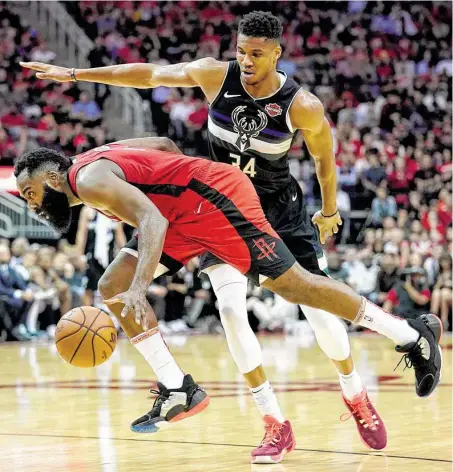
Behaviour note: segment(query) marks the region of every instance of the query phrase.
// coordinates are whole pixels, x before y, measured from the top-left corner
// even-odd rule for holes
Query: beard
[[[70,227],[72,219],[72,211],[67,197],[64,193],[56,191],[47,185],[44,185],[44,194],[41,206],[36,212],[39,217],[60,233],[66,233]]]

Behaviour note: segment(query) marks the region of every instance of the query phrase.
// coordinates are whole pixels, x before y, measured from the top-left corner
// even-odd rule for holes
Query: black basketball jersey
[[[240,77],[240,68],[237,61],[230,61],[225,79],[218,94],[210,106],[208,121],[209,153],[212,160],[231,164],[238,167],[250,177],[260,196],[272,193],[286,187],[290,182],[288,154],[297,131],[293,130],[289,118],[289,109],[300,87],[296,82],[281,71],[281,87],[269,97],[254,98],[243,87]]]
[[[88,260],[95,257],[96,240],[98,236],[96,229],[97,221],[99,216],[97,212],[96,212],[93,219],[89,222],[85,250],[85,254]],[[108,259],[109,263],[113,260],[114,256],[114,242],[115,244],[113,229],[109,229],[106,235],[105,242],[105,248],[108,252]]]

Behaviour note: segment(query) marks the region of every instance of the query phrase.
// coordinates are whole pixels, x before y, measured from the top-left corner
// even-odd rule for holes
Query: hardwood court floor
[[[130,432],[129,423],[151,408],[152,400],[148,391],[152,377],[147,365],[126,340],[121,340],[113,356],[106,364],[95,369],[79,369],[66,364],[59,358],[53,345],[6,344],[0,345],[0,430],[1,472],[30,472],[76,471],[103,472],[180,471],[189,472],[220,471],[303,472],[410,472],[438,472],[451,470],[452,408],[451,337],[445,337],[443,381],[434,395],[422,401],[415,394],[412,370],[393,370],[399,359],[388,340],[372,335],[351,337],[357,367],[368,386],[370,394],[387,426],[389,442],[385,453],[370,453],[359,440],[353,420],[342,422],[338,419],[346,410],[341,400],[335,372],[317,346],[302,349],[295,338],[267,337],[261,339],[266,370],[278,394],[283,410],[295,428],[297,447],[280,465],[249,465],[249,454],[262,438],[263,431],[260,418],[249,394],[229,355],[224,338],[200,336],[167,338],[171,348],[183,369],[192,374],[211,394],[211,405],[205,412],[155,434],[141,435]]]

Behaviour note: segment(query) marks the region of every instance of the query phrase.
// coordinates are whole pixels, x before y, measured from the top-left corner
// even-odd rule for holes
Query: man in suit
[[[6,340],[24,340],[28,339],[26,332],[20,329],[21,319],[26,313],[29,307],[29,302],[33,301],[33,295],[32,291],[28,289],[25,282],[16,270],[10,266],[11,254],[9,247],[5,245],[0,245],[0,332],[4,329],[7,334]]]

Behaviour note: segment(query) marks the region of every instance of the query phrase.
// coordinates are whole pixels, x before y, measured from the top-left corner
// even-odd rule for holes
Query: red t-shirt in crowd
[[[391,289],[388,294],[387,296],[387,300],[389,301],[395,306],[399,305],[399,301],[398,296],[395,290],[396,289]],[[428,298],[430,298],[431,294],[430,290],[426,289],[419,292],[423,295]]]
[[[11,128],[15,127],[24,126],[26,123],[24,117],[20,114],[12,114],[8,113],[1,118],[1,122],[4,127],[7,128]]]

